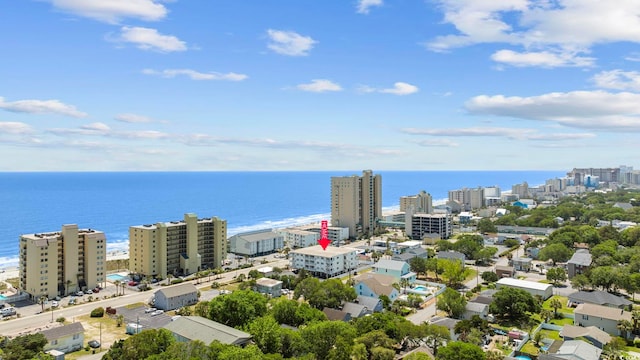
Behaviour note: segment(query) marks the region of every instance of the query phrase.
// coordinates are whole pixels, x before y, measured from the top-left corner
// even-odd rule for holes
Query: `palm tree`
[[[409,280],[405,278],[402,278],[400,281],[400,285],[404,290],[405,294],[406,293],[406,289],[410,284]]]
[[[631,330],[633,330],[633,325],[630,321],[623,319],[618,321],[617,328],[620,332],[621,337],[627,339],[628,335]]]
[[[40,296],[38,301],[42,308],[42,312],[44,312],[44,306],[45,304],[48,300],[47,296],[43,295],[41,296]]]
[[[558,318],[558,309],[562,308],[562,304],[558,298],[553,298],[550,302],[550,307],[554,309],[554,317]]]
[[[120,280],[116,280],[115,282],[114,280],[114,284],[116,287],[116,296],[120,295],[119,294],[120,285],[121,281]]]
[[[640,317],[640,311],[638,310],[634,310],[633,312],[632,310],[633,328],[633,332],[636,333],[638,332]]]
[[[552,316],[553,315],[551,311],[546,309],[542,309],[540,313],[540,315],[542,319],[545,323],[549,321],[549,320]]]

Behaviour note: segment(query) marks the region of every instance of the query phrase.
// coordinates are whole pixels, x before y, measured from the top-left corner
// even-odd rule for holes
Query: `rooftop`
[[[409,265],[406,262],[394,260],[385,259],[381,259],[376,263],[374,264],[374,268],[378,268],[387,269],[395,271],[401,271]]]
[[[181,316],[163,327],[172,332],[190,340],[199,340],[207,344],[216,340],[226,344],[242,344],[246,343],[251,339],[251,335],[247,333],[225,325],[199,316]]]
[[[575,252],[571,258],[567,263],[568,264],[574,264],[584,266],[590,266],[592,261],[592,259],[591,255],[588,250],[584,249],[580,249]]]
[[[283,283],[282,281],[264,277],[256,280],[256,284],[259,285],[268,287],[272,287]]]
[[[251,232],[242,233],[234,235],[230,238],[241,238],[248,242],[254,242],[281,237],[283,237],[270,229],[266,229],[264,230],[259,230]]]
[[[171,298],[182,295],[192,293],[197,293],[197,288],[191,283],[182,283],[182,284],[166,287],[155,292],[157,293],[161,293],[167,298]]]
[[[80,322],[75,322],[70,324],[52,328],[41,331],[41,332],[49,342],[66,337],[72,335],[80,333],[84,333],[84,328]]]
[[[571,340],[567,341],[564,341],[556,353],[552,354],[556,356],[561,356],[562,358],[576,360],[595,360],[599,359],[602,352],[602,350],[586,342],[579,340]],[[563,356],[566,355],[567,357]]]
[[[610,342],[612,338],[609,334],[602,330],[601,330],[594,326],[585,327],[570,325],[564,325],[560,332],[560,336],[574,339],[580,337],[590,337],[596,340],[602,344],[606,344]]]
[[[308,247],[294,250],[289,253],[294,254],[298,254],[318,256],[325,257],[331,257],[341,255],[345,255],[352,252],[355,253],[356,249],[345,247],[328,246],[326,249],[322,249],[322,246],[318,245]]]
[[[524,288],[536,290],[545,291],[549,288],[553,288],[551,284],[540,283],[531,281],[517,279],[511,278],[500,278],[496,284],[500,285]]]
[[[597,291],[580,291],[573,293],[568,296],[569,300],[573,302],[579,302],[590,303],[600,305],[613,305],[617,307],[624,306],[628,306],[632,304],[632,302],[622,297],[614,295],[605,291]]]
[[[583,303],[585,304],[579,304],[575,309],[574,313],[588,315],[605,319],[613,320],[618,321],[624,319],[632,322],[633,321],[631,312],[629,312],[616,308],[609,307],[605,306]]]

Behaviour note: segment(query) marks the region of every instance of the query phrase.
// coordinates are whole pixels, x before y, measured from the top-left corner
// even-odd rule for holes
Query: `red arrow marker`
[[[321,247],[322,245],[323,250],[327,250],[326,249],[331,242],[331,240],[325,238],[323,239],[319,239],[318,242]]]

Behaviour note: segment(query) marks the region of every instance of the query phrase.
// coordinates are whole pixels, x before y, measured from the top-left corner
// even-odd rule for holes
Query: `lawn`
[[[92,318],[88,315],[74,317],[73,321],[81,322],[85,330],[84,337],[84,345],[86,346],[88,341],[93,340],[97,340],[102,342],[101,352],[106,352],[114,342],[120,339],[125,339],[130,336],[125,333],[125,325],[117,327],[116,320],[106,315],[99,318]],[[87,350],[84,349],[71,353],[65,355],[65,359],[72,360],[77,359],[83,356],[88,355],[93,353],[93,349]],[[100,349],[96,349],[95,352],[100,352]]]
[[[530,354],[536,356],[538,355],[540,350],[538,346],[535,345],[533,341],[529,340],[531,341],[527,341],[527,342],[521,349],[522,352]]]
[[[552,299],[558,299],[562,305],[562,307],[558,309],[558,312],[574,314],[574,308],[568,307],[567,306],[568,298],[564,296],[555,295],[544,301],[542,308],[545,309],[553,311],[554,310],[550,305]]]

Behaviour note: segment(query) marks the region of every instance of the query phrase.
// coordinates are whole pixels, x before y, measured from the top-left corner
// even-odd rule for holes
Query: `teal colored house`
[[[408,263],[402,261],[383,259],[373,265],[373,272],[377,274],[392,276],[399,284],[401,279],[407,279],[411,285],[415,282],[417,275],[416,273],[410,271],[410,267]]]

